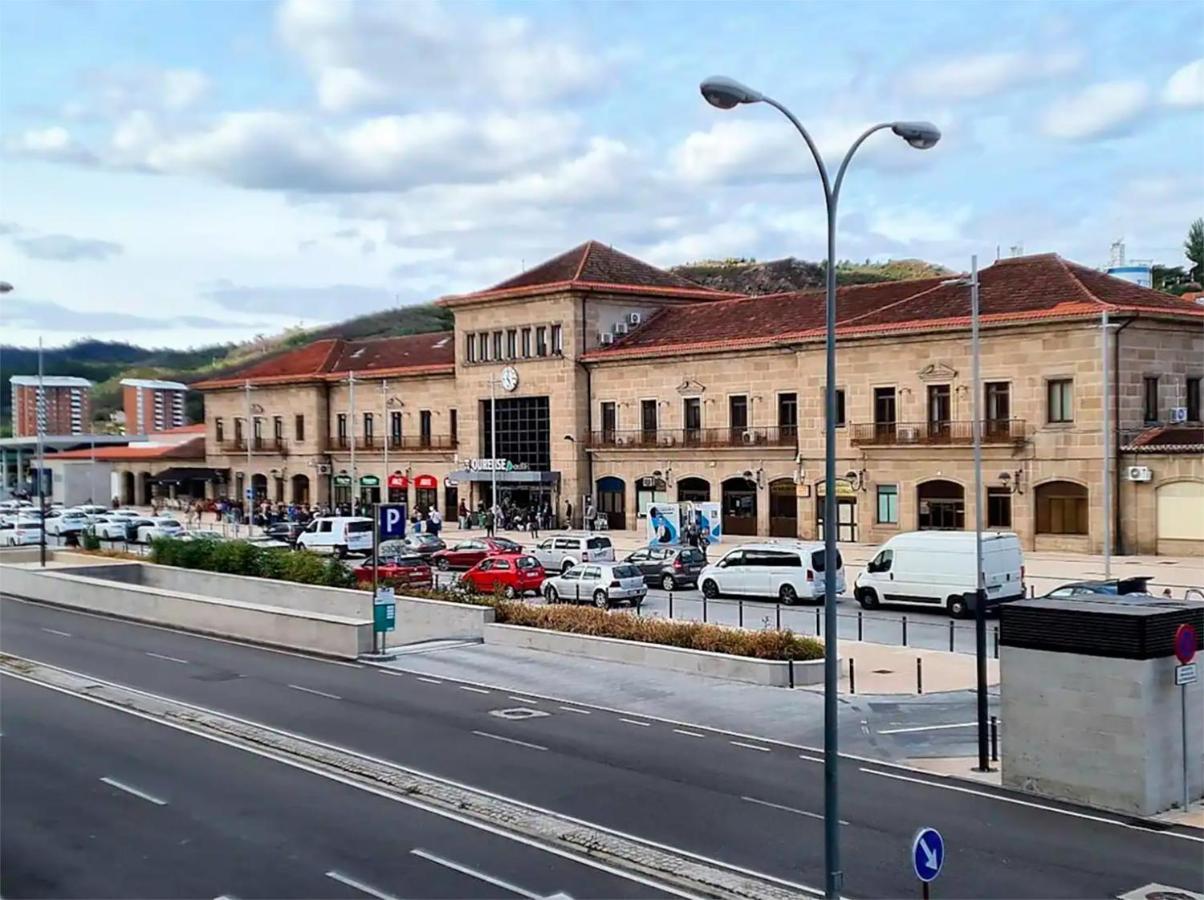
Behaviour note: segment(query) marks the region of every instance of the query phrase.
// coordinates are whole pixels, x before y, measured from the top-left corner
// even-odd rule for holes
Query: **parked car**
[[[152,517],[138,522],[135,532],[135,542],[148,544],[156,538],[179,538],[185,533],[182,524],[171,517]]]
[[[382,552],[379,558],[378,580],[396,586],[430,590],[433,585],[433,575],[431,567],[426,559],[414,553],[398,554],[386,554]],[[375,561],[370,555],[366,561],[352,571],[358,583],[371,583],[373,579],[373,568]]]
[[[225,536],[220,532],[212,530],[197,529],[185,532],[181,537],[181,540],[188,541],[210,540],[219,541],[224,540]]]
[[[108,513],[108,508],[97,504],[83,504],[74,508],[88,516],[90,521],[97,516],[103,515]]]
[[[1148,586],[1153,576],[1134,576],[1136,577],[1107,580],[1075,582],[1059,586],[1046,593],[1043,597],[1056,599],[1097,597],[1102,596],[1120,596],[1137,594],[1149,595]]]
[[[854,583],[854,596],[867,610],[883,603],[914,605],[947,610],[951,616],[961,618],[973,612],[977,587],[975,533],[956,531],[920,531],[895,535],[885,542]],[[1009,532],[984,532],[982,537],[983,573],[988,608],[999,603],[1023,599],[1025,593],[1023,556],[1017,534]]]
[[[731,550],[714,563],[705,566],[699,576],[700,589],[705,596],[711,599],[726,595],[771,597],[792,606],[802,600],[822,599],[825,585],[823,544],[818,542],[783,541],[748,544]],[[845,586],[843,560],[837,552],[836,593],[843,593]]]
[[[0,546],[20,546],[40,543],[42,536],[40,519],[24,516],[6,516],[0,523]]]
[[[539,542],[532,552],[547,571],[565,571],[581,562],[613,562],[615,558],[613,544],[608,536],[583,532],[569,533],[553,535]]]
[[[501,589],[509,599],[529,593],[539,595],[546,576],[543,568],[534,556],[527,554],[501,554],[485,558],[460,576],[461,580],[477,592],[490,593]]]
[[[97,516],[89,525],[87,530],[102,540],[118,541],[126,539],[126,529],[131,519],[127,517],[109,514],[101,516]]]
[[[46,535],[63,536],[72,533],[78,534],[84,531],[90,523],[88,515],[76,510],[65,510],[54,516],[48,515],[45,521]]]
[[[447,545],[445,541],[436,535],[425,533],[415,533],[407,536],[402,541],[411,552],[424,556],[428,556],[440,550],[446,549]]]
[[[263,530],[264,536],[283,542],[291,547],[295,545],[300,534],[304,530],[304,526],[297,522],[277,522],[269,525]]]
[[[707,563],[707,558],[699,548],[688,547],[647,547],[636,550],[624,558],[623,562],[636,566],[642,573],[648,585],[668,590],[696,586],[699,575]]]
[[[451,569],[470,569],[486,557],[506,553],[522,553],[522,546],[508,538],[490,538],[462,540],[451,546],[433,553],[429,557],[432,563],[444,571]]]
[[[373,524],[371,519],[360,517],[320,517],[312,520],[299,536],[296,543],[296,547],[316,552],[330,552],[342,558],[351,553],[371,554],[373,546]]]
[[[576,565],[561,573],[547,578],[542,589],[547,603],[568,602],[591,602],[599,608],[607,608],[625,600],[634,607],[641,605],[648,592],[644,577],[636,566],[625,563],[603,562]]]

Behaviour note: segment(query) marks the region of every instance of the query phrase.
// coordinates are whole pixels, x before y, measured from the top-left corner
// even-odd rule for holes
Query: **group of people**
[[[488,507],[483,501],[479,503],[475,512],[471,512],[466,502],[461,500],[457,512],[460,529],[467,529],[474,526],[484,528],[488,537],[492,536],[499,530],[513,530],[524,531],[530,534],[532,538],[537,538],[541,529],[547,529],[553,527],[553,514],[550,503],[534,504],[521,507],[510,502],[508,498],[503,497],[501,502]]]

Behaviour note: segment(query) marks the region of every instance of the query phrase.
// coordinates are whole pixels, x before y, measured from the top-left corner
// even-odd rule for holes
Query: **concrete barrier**
[[[367,619],[372,618],[372,597],[370,591],[303,584],[270,579],[146,563],[141,565],[141,583],[145,586],[268,605],[303,611]]]
[[[527,627],[492,623],[484,625],[484,642],[489,644],[538,650],[649,667],[763,685],[784,687],[790,684],[789,663],[785,661],[767,660],[611,638],[567,633]],[[798,686],[821,683],[823,679],[823,660],[794,662],[794,684]]]
[[[372,650],[372,620],[327,614],[151,587],[106,577],[87,577],[72,569],[45,569],[0,564],[0,589],[7,595],[128,619],[334,657],[353,659]],[[94,569],[125,569],[120,566],[98,566]]]
[[[393,645],[438,639],[483,640],[486,626],[494,622],[495,614],[493,608],[405,596],[396,596],[396,631],[390,635],[389,643]]]

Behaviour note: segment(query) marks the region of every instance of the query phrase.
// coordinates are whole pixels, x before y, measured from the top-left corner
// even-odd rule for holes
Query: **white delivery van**
[[[300,533],[296,544],[298,548],[318,552],[330,552],[342,557],[350,553],[361,553],[366,555],[372,553],[373,529],[372,520],[364,517],[320,517],[315,519]]]
[[[896,535],[883,544],[854,582],[854,596],[865,609],[872,609],[881,603],[914,605],[947,610],[953,617],[963,617],[974,610],[964,595],[975,593],[975,533],[959,531],[919,531]],[[984,581],[988,607],[1006,601],[1022,599],[1024,595],[1024,569],[1019,537],[1012,532],[984,532],[982,536]]]
[[[698,575],[699,588],[707,598],[729,595],[772,597],[787,605],[793,605],[802,599],[822,601],[824,590],[824,544],[816,542],[782,541],[781,542],[751,543],[732,549],[714,563],[706,566]],[[845,591],[843,561],[838,550],[835,591],[839,594]]]

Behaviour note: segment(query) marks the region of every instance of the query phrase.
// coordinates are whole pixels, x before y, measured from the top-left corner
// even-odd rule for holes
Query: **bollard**
[[[922,658],[918,657],[917,656],[916,663],[917,694],[923,694],[922,663]]]
[[[580,604],[581,600],[580,599],[580,583],[578,582],[575,587],[576,589],[576,604]]]
[[[901,617],[902,635],[902,645],[907,647],[908,643],[907,618],[905,614]]]
[[[673,591],[671,588],[668,594],[668,616],[671,621],[673,618]]]
[[[821,609],[817,607],[815,611],[815,619],[816,637],[821,636],[822,632],[822,628]]]
[[[775,604],[776,628],[779,632],[781,629],[781,604]]]
[[[954,652],[955,632],[955,622],[950,618],[949,625],[949,652]]]
[[[858,610],[857,615],[857,641],[863,641],[863,615],[861,610]]]
[[[993,631],[993,654],[995,659],[999,659],[999,630],[997,626]]]
[[[854,658],[849,658],[849,678],[850,694],[856,694],[855,677],[855,671]]]
[[[990,716],[990,754],[991,761],[998,761],[998,721],[996,716]]]
[[[1029,597],[1030,599],[1035,597],[1035,585],[1029,585]]]
[[[702,599],[702,617],[703,623],[707,623],[707,597],[704,592]]]
[[[744,616],[743,603],[742,598],[738,600],[738,626],[743,629],[744,623]]]
[[[641,616],[642,603],[635,603],[635,610],[637,617]]]
[[[789,687],[793,689],[795,685],[794,660],[791,656],[788,661]]]

